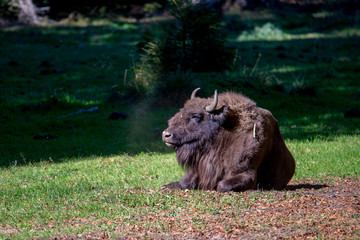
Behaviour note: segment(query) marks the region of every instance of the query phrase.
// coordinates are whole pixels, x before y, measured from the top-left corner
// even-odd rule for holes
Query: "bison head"
[[[171,118],[168,122],[169,127],[162,133],[162,139],[168,147],[174,148],[176,151],[183,150],[195,151],[199,148],[203,148],[205,144],[211,142],[212,138],[216,135],[221,127],[224,123],[228,114],[228,106],[224,105],[217,109],[218,101],[218,97],[216,89],[213,99],[205,99],[196,97],[196,92],[201,88],[197,88],[193,92],[190,99],[186,102],[183,108]]]

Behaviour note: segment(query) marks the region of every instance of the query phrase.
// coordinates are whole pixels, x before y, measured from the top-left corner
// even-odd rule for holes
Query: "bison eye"
[[[198,122],[199,122],[203,119],[203,115],[199,113],[195,113],[197,114],[193,114],[191,117],[191,120]]]

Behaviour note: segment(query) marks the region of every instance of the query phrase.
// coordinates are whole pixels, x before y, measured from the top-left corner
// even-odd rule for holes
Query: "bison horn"
[[[191,95],[191,99],[194,99],[196,97],[196,93],[200,90],[200,88],[196,88],[192,93]]]
[[[211,105],[208,106],[204,109],[208,112],[210,112],[214,111],[217,105],[218,101],[218,97],[217,90],[215,90],[214,95],[214,99]]]

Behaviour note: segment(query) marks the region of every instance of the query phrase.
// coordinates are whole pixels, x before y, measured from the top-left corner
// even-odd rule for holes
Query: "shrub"
[[[15,20],[17,17],[19,12],[19,8],[17,2],[13,0],[0,0],[0,17],[3,18]]]
[[[234,55],[234,50],[226,46],[226,41],[224,36],[221,32],[221,18],[213,9],[209,9],[203,1],[197,4],[191,4],[181,0],[170,0],[171,15],[175,17],[176,21],[171,24],[163,25],[163,38],[145,43],[142,50],[147,54],[143,57],[154,65],[159,64],[162,73],[172,72],[180,69],[184,71],[203,72],[221,72],[231,67]]]
[[[163,97],[165,92],[172,92],[176,102],[184,94],[178,92],[181,91],[191,92],[193,87],[198,87],[192,84],[193,74],[200,72],[221,72],[227,69],[232,68],[235,52],[232,48],[226,46],[226,41],[224,36],[221,31],[221,18],[214,10],[207,8],[204,2],[196,4],[190,4],[182,0],[174,0],[170,1],[171,13],[176,20],[161,27],[162,34],[157,37],[152,34],[146,32],[143,36],[143,41],[138,45],[142,54],[140,61],[133,68],[133,74],[132,85],[139,86],[142,95],[149,95],[155,93]]]

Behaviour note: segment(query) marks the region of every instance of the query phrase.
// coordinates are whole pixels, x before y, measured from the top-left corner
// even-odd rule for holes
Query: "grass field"
[[[39,27],[13,27],[0,30],[0,237],[5,239],[113,237],[144,238],[211,238],[209,227],[221,237],[241,236],[245,238],[260,237],[264,238],[273,237],[356,238],[360,236],[359,221],[360,217],[351,204],[343,205],[321,195],[317,200],[311,199],[299,189],[295,191],[250,191],[238,194],[197,191],[167,191],[159,190],[163,184],[180,179],[184,171],[176,163],[175,154],[162,143],[160,134],[166,126],[166,122],[182,105],[178,103],[164,102],[155,96],[121,98],[130,92],[125,73],[140,58],[135,49],[143,31],[158,28],[154,22],[127,23],[121,21],[93,20],[68,24]],[[345,118],[344,113],[349,109],[360,109],[360,14],[348,15],[337,13],[287,14],[265,11],[226,16],[226,29],[230,45],[239,49],[234,69],[223,73],[206,73],[190,75],[202,87],[201,96],[210,96],[215,88],[221,91],[230,90],[244,93],[264,108],[269,109],[278,120],[287,145],[296,160],[296,172],[292,184],[311,184],[315,187],[325,185],[353,190],[351,196],[340,194],[341,200],[359,201],[359,190],[351,187],[359,183],[360,167],[360,118]],[[322,202],[324,207],[318,211],[314,202],[314,216],[291,211],[285,220],[277,217],[261,218],[262,212],[274,206],[313,204],[313,200]],[[107,120],[112,111],[128,115],[124,120]],[[89,109],[96,107],[96,111],[77,114],[78,109]],[[342,212],[332,211],[331,205],[342,207]],[[288,230],[280,232],[280,226],[288,226]],[[252,215],[259,219],[242,219]]]

